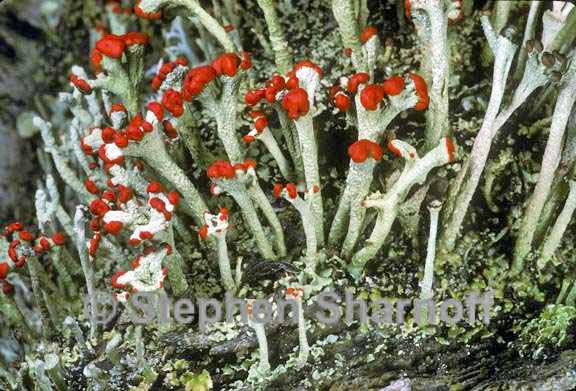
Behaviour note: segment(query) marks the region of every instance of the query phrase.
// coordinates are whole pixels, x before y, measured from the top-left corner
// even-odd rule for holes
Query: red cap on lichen
[[[145,45],[149,43],[150,38],[148,34],[139,32],[130,32],[121,36],[121,37],[126,45],[126,46],[141,45]]]
[[[401,151],[397,148],[395,147],[393,141],[395,140],[390,140],[387,145],[387,149],[395,155],[399,157],[402,157],[403,155]]]
[[[235,76],[240,65],[241,61],[239,57],[234,53],[223,53],[212,62],[212,66],[218,75],[225,75],[231,77]]]
[[[180,57],[179,57],[173,62],[177,64],[177,65],[186,66],[189,64],[189,60],[186,57],[182,56]]]
[[[273,194],[276,199],[280,198],[283,187],[282,184],[278,183],[277,182],[274,186],[273,190]]]
[[[301,69],[306,67],[311,68],[319,74],[317,75],[321,78],[323,77],[323,73],[321,68],[310,60],[305,60],[298,62],[294,67],[292,71],[288,73],[288,76],[295,76],[296,72]]]
[[[219,160],[212,164],[208,167],[207,172],[208,177],[213,179],[217,179],[222,178],[231,179],[235,177],[235,170],[229,161]]]
[[[3,283],[2,290],[5,295],[9,295],[13,293],[14,288],[12,284],[11,284],[7,281],[3,281]]]
[[[117,59],[121,58],[124,51],[126,47],[126,44],[122,38],[116,35],[108,34],[101,39],[96,42],[96,49],[102,54],[108,57]]]
[[[449,137],[445,137],[445,144],[448,156],[449,162],[453,162],[454,158],[455,150],[455,146],[451,138]]]
[[[92,180],[88,179],[86,179],[84,183],[86,189],[89,193],[94,194],[98,194],[99,192],[99,190],[96,184]]]
[[[336,85],[331,88],[330,92],[330,96],[336,107],[342,112],[348,111],[351,106],[351,100],[342,90],[340,86]]]
[[[102,128],[101,137],[104,143],[108,144],[113,142],[116,131],[113,128],[107,127],[103,129]]]
[[[55,233],[54,233],[51,238],[55,245],[60,246],[64,245],[66,241],[66,238],[64,234],[59,232]]]
[[[202,225],[198,231],[199,236],[203,239],[205,240],[208,236],[208,227],[207,225]]]
[[[116,195],[113,191],[107,190],[102,193],[102,198],[112,203],[116,201]]]
[[[150,112],[151,110],[157,118],[158,121],[162,121],[164,116],[164,111],[162,105],[157,102],[153,101],[149,103],[148,102],[147,108]]]
[[[125,132],[117,132],[114,137],[114,143],[120,148],[125,148],[128,146],[129,142],[129,140]]]
[[[90,239],[88,247],[89,253],[90,256],[94,256],[98,250],[101,238],[101,235],[98,233],[96,233],[92,239]]]
[[[102,70],[102,68],[101,63],[103,58],[102,53],[99,52],[97,48],[94,48],[91,53],[91,62],[95,72],[99,74]]]
[[[90,206],[90,210],[93,214],[98,216],[102,216],[107,213],[110,209],[108,205],[103,201],[100,199],[96,199],[91,202]]]
[[[293,183],[288,183],[284,186],[281,185],[283,184],[278,183],[274,185],[273,193],[276,199],[280,197],[283,190],[284,190],[285,188],[289,198],[293,199],[297,198],[298,194],[296,185]]]
[[[270,103],[274,103],[276,100],[276,96],[278,93],[286,88],[286,83],[283,76],[277,75],[273,75],[271,79],[266,83],[265,94],[266,100]]]
[[[0,263],[0,280],[2,280],[6,278],[10,269],[9,264],[5,262],[1,262],[3,263]]]
[[[119,185],[118,188],[119,193],[118,196],[118,201],[121,203],[125,203],[129,201],[133,197],[133,193],[131,189],[128,187],[123,185]]]
[[[258,133],[261,133],[268,125],[268,120],[266,116],[262,112],[258,111],[255,111],[250,113],[251,116],[254,120],[254,126]]]
[[[112,276],[111,281],[113,287],[117,289],[124,289],[126,286],[124,284],[120,284],[118,281],[118,277],[119,278],[126,273],[123,271],[118,271]]]
[[[69,74],[69,81],[73,83],[73,84],[78,90],[84,94],[89,94],[92,92],[92,88],[89,83],[85,80],[81,79],[77,76],[73,74]]]
[[[253,169],[257,168],[257,164],[255,160],[246,160],[246,161],[233,165],[233,169],[235,170],[246,171],[252,168]]]
[[[382,158],[383,152],[381,146],[378,144],[366,139],[361,139],[352,144],[348,149],[348,153],[351,159],[356,163],[362,163],[366,161],[370,157],[378,162]]]
[[[255,169],[256,169],[257,165],[257,163],[255,160],[249,159],[244,162],[244,169],[247,170],[250,168]]]
[[[247,70],[251,68],[252,67],[252,63],[250,53],[245,51],[242,52],[242,57],[240,65],[240,68],[243,70]]]
[[[412,73],[410,76],[414,83],[416,92],[419,98],[419,102],[416,104],[415,109],[418,110],[425,110],[428,106],[429,102],[429,98],[428,94],[427,85],[425,81],[422,77],[417,74]]]
[[[175,117],[180,117],[184,112],[183,102],[182,95],[177,91],[173,89],[168,89],[163,93],[162,103],[167,110]]]
[[[255,137],[248,134],[242,136],[243,141],[247,144],[250,144],[255,141]]]
[[[30,242],[30,241],[34,240],[34,238],[32,234],[28,231],[27,230],[23,230],[18,233],[18,234],[21,240]]]
[[[360,36],[360,40],[362,44],[366,43],[368,40],[378,33],[378,31],[375,27],[371,26],[367,26],[361,33]]]
[[[38,243],[41,250],[41,251],[38,252],[46,251],[49,251],[51,247],[51,245],[49,241],[45,238],[43,237],[39,239],[39,243]],[[52,238],[52,239],[56,245],[63,245],[64,243],[64,238],[63,234],[57,234],[59,233],[53,235],[63,235],[62,236],[62,238],[63,240],[61,244],[59,244],[54,240],[54,236]]]
[[[372,84],[365,87],[362,91],[360,97],[361,104],[368,110],[373,111],[377,110],[380,103],[384,98],[385,94],[383,89],[380,85]]]
[[[286,82],[286,88],[289,90],[291,90],[299,87],[299,79],[295,76],[291,76]]]
[[[335,106],[342,112],[345,112],[349,110],[351,106],[351,100],[348,96],[343,93],[342,93],[335,95],[334,102]]]
[[[8,225],[5,230],[5,235],[8,235],[14,232],[15,232],[19,231],[23,229],[23,225],[19,222],[15,222]]]
[[[244,100],[247,105],[252,106],[256,105],[262,99],[266,96],[266,90],[264,89],[256,89],[254,90],[248,90],[245,95]]]
[[[291,90],[283,97],[282,104],[283,108],[288,112],[288,116],[293,120],[297,119],[301,116],[307,114],[309,110],[309,106],[308,95],[305,89],[299,88]]]
[[[108,233],[112,234],[113,235],[118,235],[121,231],[123,227],[123,223],[119,221],[113,221],[109,222],[104,225],[104,230]]]
[[[405,86],[405,83],[402,77],[394,75],[384,81],[382,86],[385,93],[386,94],[391,96],[395,96],[401,93]]]
[[[143,131],[141,128],[144,122],[143,116],[139,113],[133,117],[126,129],[126,136],[131,140],[137,141],[141,141],[144,135]]]
[[[165,202],[161,199],[157,197],[154,197],[149,200],[149,205],[154,209],[160,212],[164,212],[166,208],[166,206]]]
[[[218,75],[215,69],[209,65],[192,68],[188,73],[187,73],[183,83],[184,87],[182,91],[182,95],[185,100],[189,101],[195,96],[201,93],[207,84],[214,80]]]
[[[178,137],[178,135],[177,131],[174,126],[170,121],[166,120],[162,122],[163,126],[163,129],[165,133],[170,139],[174,139]]]
[[[353,75],[350,78],[347,85],[347,88],[350,93],[356,93],[360,84],[363,84],[368,82],[370,78],[368,74],[366,73],[361,72]]]
[[[179,206],[178,205],[180,201],[180,196],[178,192],[174,191],[168,193],[167,197],[170,203],[175,206]]]
[[[116,112],[122,112],[126,113],[127,111],[125,107],[122,103],[114,103],[111,105],[111,109],[110,111],[111,113]]]
[[[295,184],[293,183],[287,183],[285,187],[289,197],[290,198],[294,199],[297,198],[297,188]]]
[[[151,181],[147,187],[147,192],[150,193],[156,193],[163,192],[163,188],[161,184],[158,182],[153,181],[152,183]]]
[[[176,68],[177,64],[174,62],[168,62],[164,64],[163,64],[158,71],[158,75],[164,78]]]

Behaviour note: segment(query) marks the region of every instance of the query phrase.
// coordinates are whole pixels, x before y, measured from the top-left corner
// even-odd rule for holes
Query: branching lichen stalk
[[[481,129],[475,139],[473,147],[469,158],[460,172],[456,183],[462,183],[462,188],[456,188],[452,196],[458,194],[453,205],[452,214],[444,226],[445,230],[441,240],[441,250],[451,251],[454,247],[461,226],[479,182],[487,160],[493,138],[496,120],[504,95],[506,83],[514,55],[517,48],[509,39],[503,36],[496,37],[495,33],[489,24],[487,16],[483,16],[483,27],[490,46],[494,52],[495,56],[492,90],[488,106]]]
[[[145,137],[141,142],[136,145],[132,145],[126,150],[128,155],[141,158],[156,171],[173,185],[178,191],[182,195],[184,210],[191,214],[197,224],[202,225],[203,213],[208,209],[201,195],[193,184],[180,167],[179,168],[166,151],[164,143],[160,136],[159,131],[156,129]]]
[[[405,166],[400,176],[388,191],[384,194],[376,193],[368,197],[364,202],[364,207],[369,208],[375,208],[378,214],[375,225],[371,234],[362,249],[355,253],[348,267],[348,272],[356,278],[359,278],[367,262],[374,257],[383,245],[397,216],[400,203],[404,201],[410,189],[417,183],[423,183],[430,171],[437,167],[448,163],[452,158],[449,145],[449,140],[443,138],[438,145],[421,158],[410,159],[406,161]]]
[[[549,193],[554,177],[556,171],[560,162],[565,131],[567,126],[571,111],[576,101],[576,63],[573,63],[566,77],[565,83],[562,87],[559,93],[553,115],[547,144],[545,149],[541,168],[536,186],[527,206],[525,215],[522,221],[515,247],[514,256],[513,271],[516,273],[523,271],[524,259],[531,249],[536,226]]]

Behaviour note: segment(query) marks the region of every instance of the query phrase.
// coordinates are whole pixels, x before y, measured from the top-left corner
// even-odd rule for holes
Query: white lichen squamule
[[[167,270],[163,265],[164,260],[167,259],[167,255],[171,252],[171,248],[165,247],[159,250],[154,250],[142,256],[138,256],[132,264],[133,269],[128,271],[120,271],[114,274],[111,281],[114,288],[126,290],[117,294],[118,301],[126,301],[129,292],[156,292],[163,288],[163,284],[167,274]]]

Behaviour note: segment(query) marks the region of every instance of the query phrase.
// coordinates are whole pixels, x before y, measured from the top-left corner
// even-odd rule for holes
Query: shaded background
[[[96,2],[92,0],[75,1],[69,0],[0,0],[0,221],[17,219],[28,220],[35,214],[33,210],[35,183],[40,174],[35,152],[40,140],[30,134],[31,111],[42,113],[66,83],[68,71],[75,59],[87,58],[88,48],[89,21],[93,19]]]

